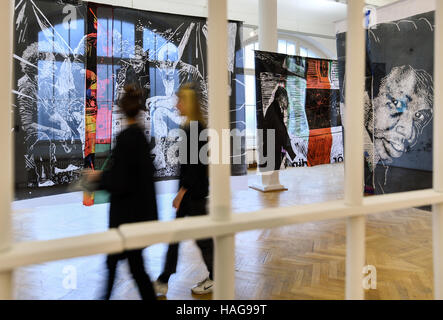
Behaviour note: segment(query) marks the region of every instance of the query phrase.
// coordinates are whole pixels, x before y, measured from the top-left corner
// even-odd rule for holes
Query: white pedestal
[[[258,170],[257,175],[257,181],[249,186],[250,188],[263,192],[280,191],[284,191],[289,190],[281,184],[279,180],[279,172],[281,171],[259,172]]]

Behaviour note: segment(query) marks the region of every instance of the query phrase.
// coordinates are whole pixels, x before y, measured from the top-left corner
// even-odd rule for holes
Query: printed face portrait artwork
[[[398,21],[383,23],[370,27],[367,32],[367,42],[366,85],[364,100],[364,114],[365,134],[364,139],[365,181],[364,193],[368,195],[418,190],[432,187],[432,134],[434,87],[433,78],[434,12],[429,12]],[[345,90],[345,43],[344,34],[338,34],[337,44],[340,68],[341,107],[346,113]]]
[[[16,170],[17,189],[67,185],[77,180],[81,171],[85,166],[100,169],[115,143],[117,135],[126,127],[125,119],[118,108],[117,100],[126,84],[134,84],[140,87],[144,93],[142,104],[146,107],[137,117],[151,145],[156,179],[174,179],[179,175],[176,151],[177,137],[172,134],[183,122],[176,108],[177,99],[176,92],[183,83],[195,82],[201,94],[204,119],[208,118],[207,44],[208,29],[205,18],[156,13],[79,1],[75,6],[71,1],[35,0],[17,1],[15,9],[15,35],[14,66],[17,79],[14,88]],[[245,130],[244,74],[241,44],[242,24],[238,22],[228,22],[228,68],[230,83],[231,129]],[[245,160],[233,167],[234,174],[246,174]],[[244,138],[239,153],[231,155],[244,160]]]
[[[394,67],[389,74],[381,82],[379,93],[372,101],[372,106],[370,102],[365,103],[365,125],[372,138],[374,146],[374,158],[373,165],[380,161],[386,164],[391,164],[395,159],[403,156],[407,151],[415,146],[424,129],[430,124],[433,114],[433,82],[432,78],[426,71],[413,69],[410,65],[409,66]],[[369,98],[367,92],[365,97]]]

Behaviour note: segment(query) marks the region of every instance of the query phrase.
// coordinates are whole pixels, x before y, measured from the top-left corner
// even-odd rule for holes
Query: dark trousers
[[[206,205],[206,199],[190,199],[185,195],[176,214],[176,218],[182,218],[186,216],[198,216],[207,214]],[[162,273],[159,277],[158,280],[164,283],[168,282],[171,275],[176,272],[178,257],[179,243],[171,243],[168,247],[164,268]],[[213,280],[213,253],[214,249],[213,238],[208,238],[210,239],[197,240],[196,243],[200,250],[205,264],[209,272],[209,278]]]
[[[135,281],[138,287],[140,295],[143,300],[156,300],[156,295],[152,284],[149,276],[146,272],[144,266],[144,262],[142,254],[142,250],[130,250],[132,251],[127,251],[121,254],[112,254],[107,256],[106,262],[108,270],[108,277],[107,284],[104,295],[103,299],[109,300],[111,296],[113,285],[115,280],[116,272],[118,261],[123,259],[127,259],[129,264],[130,270]]]

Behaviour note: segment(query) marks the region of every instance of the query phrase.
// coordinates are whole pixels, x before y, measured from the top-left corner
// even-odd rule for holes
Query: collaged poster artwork
[[[338,66],[336,61],[300,57],[260,51],[255,51],[256,67],[257,99],[257,122],[259,128],[268,129],[275,129],[277,123],[283,123],[290,140],[290,145],[284,145],[285,138],[276,137],[276,154],[281,150],[285,155],[285,164],[298,167],[340,162],[344,162],[341,119],[339,103],[339,89]]]
[[[433,99],[433,70],[434,12],[429,12],[398,21],[375,25],[367,31],[367,59],[364,122],[365,126],[364,147],[365,171],[365,194],[380,194],[432,188],[432,139]],[[340,63],[340,84],[344,89],[345,67],[345,45],[344,34],[338,34],[337,39],[338,52]],[[343,93],[341,99],[341,109],[346,110]]]
[[[147,109],[139,115],[139,120],[152,147],[153,159],[157,178],[173,178],[179,175],[175,152],[178,137],[170,134],[181,125],[183,119],[175,108],[177,100],[176,93],[181,84],[192,81],[197,83],[202,94],[203,113],[206,118],[208,113],[207,63],[206,59],[208,30],[205,18],[182,16],[147,12],[117,7],[105,6],[91,2],[74,5],[64,1],[34,0],[17,1],[15,9],[16,41],[14,58],[17,81],[14,91],[16,102],[16,157],[25,159],[26,170],[16,170],[16,179],[22,187],[50,186],[72,182],[77,179],[82,167],[99,167],[115,143],[116,138],[125,126],[125,121],[116,103],[125,85],[135,83],[144,91],[143,103]],[[245,126],[245,117],[243,57],[241,46],[241,23],[231,21],[228,25],[229,42],[228,65],[231,99],[231,127],[243,130]],[[245,174],[244,160],[242,165],[237,167],[237,174]],[[240,152],[231,157],[244,157],[244,144]]]

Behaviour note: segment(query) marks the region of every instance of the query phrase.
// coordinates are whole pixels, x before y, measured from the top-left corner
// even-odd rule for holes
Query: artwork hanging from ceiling
[[[77,178],[83,165],[83,151],[85,147],[84,123],[85,113],[85,21],[86,7],[82,5],[74,6],[52,1],[17,1],[15,9],[15,35],[14,58],[15,81],[13,93],[15,94],[15,179],[22,187],[45,187],[69,183]],[[74,18],[63,20],[65,16]]]
[[[365,112],[364,122],[365,128],[364,155],[365,167],[365,191],[367,195],[409,191],[432,188],[433,85],[434,20],[434,12],[428,12],[397,21],[382,23],[372,26],[367,30],[366,79],[364,102]],[[337,37],[337,46],[340,65],[340,86],[342,87],[341,108],[346,111],[344,96],[345,68],[345,33],[339,33]]]
[[[140,114],[139,122],[143,127],[152,147],[152,153],[157,179],[169,179],[177,177],[179,168],[176,154],[178,137],[173,135],[174,129],[179,127],[182,120],[175,107],[177,100],[175,93],[181,84],[191,81],[196,82],[202,92],[204,115],[208,115],[207,60],[207,24],[204,18],[149,12],[86,2],[73,5],[66,1],[34,0],[24,0],[17,3],[15,12],[16,38],[14,60],[17,79],[14,90],[16,101],[15,117],[16,127],[15,143],[16,149],[16,180],[18,188],[56,187],[76,181],[83,166],[100,169],[108,156],[116,137],[125,124],[116,104],[119,95],[126,84],[135,83],[143,90],[146,110]],[[241,47],[241,22],[229,22],[228,27],[229,42],[228,49],[228,66],[230,86],[231,129],[245,130],[245,111],[243,53]],[[246,174],[244,137],[240,148],[232,148],[232,175]]]
[[[263,130],[263,160],[273,155],[268,153],[274,151],[274,170],[279,170],[283,161],[287,165],[299,167],[341,162],[343,161],[343,145],[339,98],[338,66],[336,61],[310,58],[260,51],[255,51],[256,88],[257,104],[257,127]],[[275,129],[275,148],[268,148],[268,129]]]

